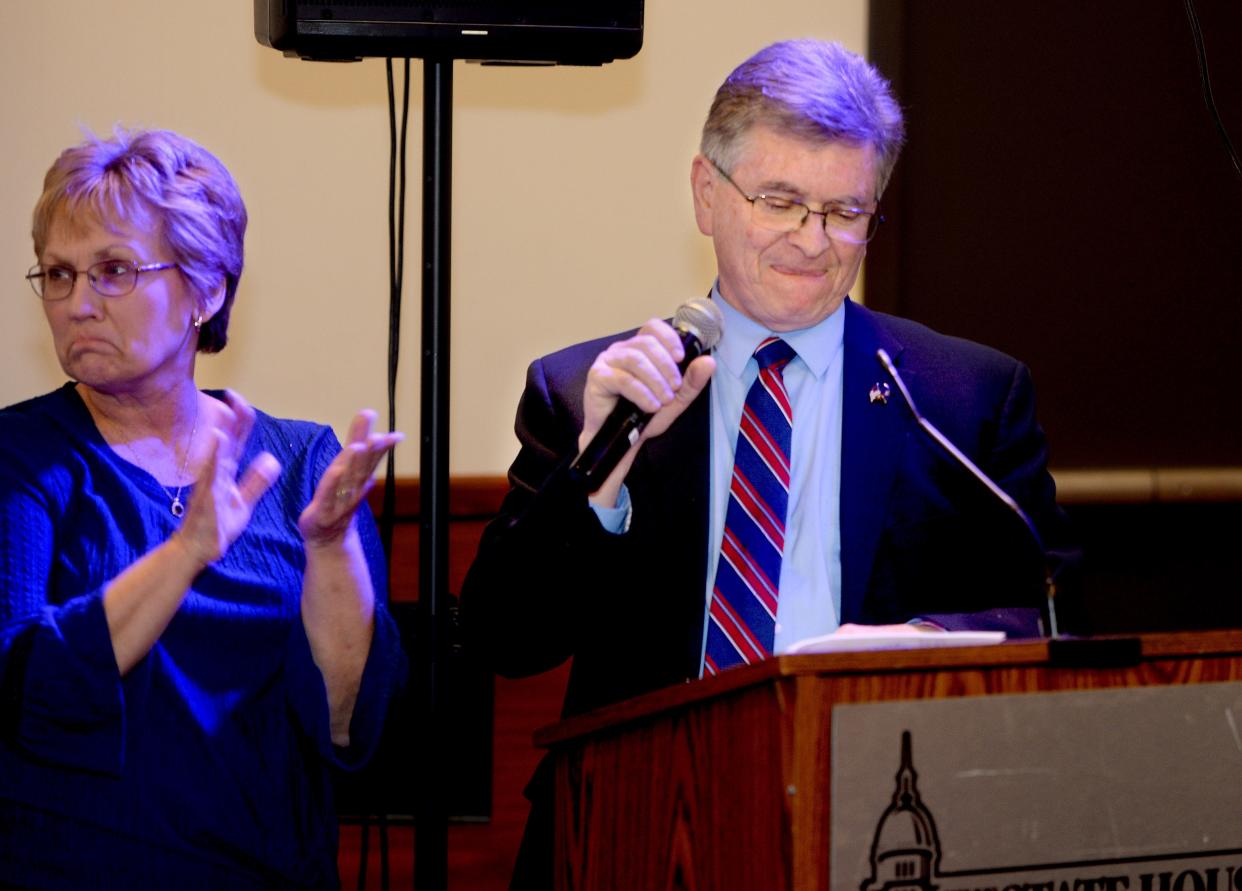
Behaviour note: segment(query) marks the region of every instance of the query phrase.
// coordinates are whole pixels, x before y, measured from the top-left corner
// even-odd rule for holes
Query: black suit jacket
[[[704,392],[664,434],[645,443],[626,479],[633,507],[631,528],[623,536],[604,532],[582,493],[568,484],[564,468],[576,452],[582,421],[582,392],[589,365],[607,344],[629,333],[570,347],[531,364],[515,425],[522,448],[510,471],[511,488],[498,519],[489,526],[463,588],[463,621],[476,653],[506,677],[533,674],[574,658],[563,713],[574,714],[698,676],[704,627],[709,494],[709,395]],[[840,510],[843,621],[876,625],[926,617],[950,628],[1001,628],[1012,634],[1036,634],[1043,573],[1041,555],[1020,521],[930,442],[916,425],[893,384],[887,403],[870,399],[873,384],[890,381],[874,356],[881,346],[892,356],[922,413],[1025,508],[1058,562],[1069,552],[1066,527],[1046,467],[1046,442],[1034,416],[1033,388],[1027,368],[1000,352],[846,302]]]

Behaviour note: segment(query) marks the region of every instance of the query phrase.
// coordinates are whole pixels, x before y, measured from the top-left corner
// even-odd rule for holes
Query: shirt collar
[[[801,360],[814,376],[821,378],[843,346],[844,320],[844,303],[828,317],[811,327],[788,332],[772,332],[735,309],[720,296],[717,280],[710,295],[724,316],[723,333],[713,352],[718,362],[735,378],[741,378],[747,363],[760,343],[769,336],[779,336],[794,348]]]

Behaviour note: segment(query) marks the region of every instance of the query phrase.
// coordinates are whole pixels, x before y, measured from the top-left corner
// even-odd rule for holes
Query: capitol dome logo
[[[940,846],[934,819],[920,797],[917,787],[917,774],[913,767],[911,748],[911,734],[907,729],[902,735],[900,766],[896,776],[896,788],[891,802],[878,823],[870,854],[871,876],[861,883],[861,891],[934,891],[939,887],[934,880],[939,874]]]

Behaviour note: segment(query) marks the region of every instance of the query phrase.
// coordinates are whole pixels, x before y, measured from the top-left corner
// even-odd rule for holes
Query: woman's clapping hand
[[[281,468],[276,458],[267,452],[259,454],[238,479],[239,464],[255,420],[254,410],[238,393],[228,390],[218,413],[207,431],[211,437],[206,458],[197,477],[194,490],[177,535],[188,552],[203,566],[220,559],[248,525],[256,504],[280,476]]]
[[[328,545],[342,540],[349,528],[357,508],[373,484],[373,474],[386,453],[404,438],[401,432],[374,432],[376,413],[371,410],[362,410],[355,417],[350,427],[347,442],[322,476],[311,501],[299,517],[298,527],[308,546]]]

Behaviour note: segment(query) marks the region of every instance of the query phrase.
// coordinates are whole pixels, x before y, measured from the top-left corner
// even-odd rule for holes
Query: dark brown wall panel
[[[1171,467],[1242,464],[1242,420],[1237,354],[1242,343],[1242,177],[1234,170],[1205,103],[1185,4],[1176,0],[1044,0],[1034,2],[872,0],[872,58],[891,77],[908,116],[909,143],[884,204],[888,222],[868,253],[867,303],[1003,349],[1033,367],[1054,467]],[[1194,0],[1205,37],[1215,101],[1236,144],[1242,141],[1242,5],[1236,0]]]

